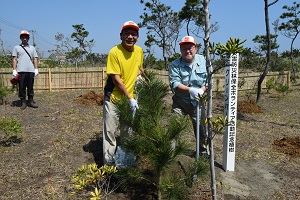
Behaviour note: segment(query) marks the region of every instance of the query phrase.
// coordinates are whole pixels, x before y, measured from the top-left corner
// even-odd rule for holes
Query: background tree
[[[241,53],[240,54],[240,60],[239,67],[246,69],[248,69],[255,70],[259,65],[259,60],[260,54],[250,48],[245,48],[243,52]]]
[[[251,40],[255,43],[258,43],[259,45],[259,52],[264,52],[266,54],[268,50],[268,37],[265,35],[257,35]],[[277,40],[278,35],[270,34],[270,51],[277,49],[278,49],[279,45],[276,42],[276,38]]]
[[[71,51],[73,44],[73,42],[70,37],[65,37],[64,34],[61,33],[57,33],[57,35],[55,35],[55,40],[61,44],[57,45],[57,48],[56,49],[61,52],[66,52]]]
[[[186,22],[186,31],[187,35],[191,35],[190,34],[189,30],[191,29],[190,24],[192,22],[193,22],[198,25],[204,25],[205,21],[202,4],[201,5],[201,0],[186,0],[185,5],[181,10],[179,13],[179,19]]]
[[[0,68],[6,68],[11,67],[12,63],[12,57],[10,56],[4,55],[0,55]]]
[[[76,43],[77,41],[78,47],[74,48],[73,48],[71,52],[68,52],[68,57],[76,60],[76,65],[77,67],[77,62],[80,59],[84,60],[87,56],[91,59],[91,56],[88,56],[91,54],[94,43],[95,45],[94,39],[92,39],[88,41],[86,41],[87,36],[88,38],[89,33],[90,32],[86,31],[82,24],[77,24],[79,25],[72,25],[75,30],[76,31],[72,33],[71,38],[73,38]],[[93,62],[90,60],[91,64]]]
[[[148,52],[150,53],[146,53],[144,58],[144,62],[143,65],[144,69],[153,67],[153,65],[154,67],[156,63],[156,59],[153,54],[154,53]]]
[[[71,52],[72,48],[74,48],[73,45],[73,41],[70,37],[66,37],[63,33],[58,33],[55,35],[55,39],[59,44],[56,45],[56,49],[50,51],[48,51],[53,53],[48,57],[50,58],[58,63],[58,65],[60,65],[64,62],[65,64],[66,58],[66,54],[67,52]]]
[[[89,32],[84,29],[83,24],[78,24],[80,25],[72,25],[75,31],[72,33],[70,37],[66,37],[65,35],[61,33],[57,33],[57,35],[55,35],[55,40],[60,43],[56,46],[56,49],[51,51],[55,54],[55,59],[58,59],[58,63],[60,63],[59,59],[63,59],[64,56],[70,63],[75,63],[76,68],[79,62],[81,62],[85,61],[87,59],[92,66],[101,58],[97,56],[97,54],[92,53],[92,47],[93,49],[95,43],[94,39],[88,40],[87,39]],[[77,46],[74,45],[74,42],[76,42]]]
[[[148,47],[154,44],[161,48],[166,69],[168,69],[168,61],[167,57],[172,55],[177,52],[175,52],[178,39],[179,35],[179,31],[181,27],[181,23],[178,16],[178,13],[173,11],[170,6],[166,6],[165,4],[161,4],[159,0],[151,0],[150,2],[146,2],[143,0],[141,0],[140,3],[145,5],[144,12],[140,17],[143,21],[138,25],[141,27],[146,27],[148,30],[147,36],[147,40],[144,44]]]
[[[88,61],[88,63],[84,62],[84,64],[89,66],[90,64],[93,67],[97,65],[102,67],[105,66],[108,54],[107,56],[107,54],[91,53],[86,56],[86,61]]]
[[[299,33],[300,29],[299,30],[300,22],[300,18],[298,17],[300,13],[300,4],[295,1],[292,6],[288,6],[286,5],[282,7],[288,11],[286,12],[284,12],[280,17],[281,19],[286,20],[288,20],[286,22],[282,22],[280,26],[278,28],[283,34],[285,36],[291,39],[292,39],[290,46],[290,56],[291,64],[293,72],[293,79],[295,79],[296,75],[296,68],[294,67],[293,60],[293,45]]]
[[[257,54],[258,55],[256,58],[256,64],[254,69],[256,69],[260,71],[264,70],[266,61],[265,56],[262,55],[266,55],[268,50],[268,40],[266,35],[256,35],[256,37],[251,40],[255,43],[258,43]],[[280,47],[279,46],[276,42],[278,35],[270,34],[270,40],[271,50],[270,50],[272,53],[272,50],[276,50]]]
[[[279,44],[277,49],[276,47],[276,55],[275,53],[276,57],[275,58],[274,63],[271,67],[272,70],[276,70],[277,68],[278,53],[279,49]],[[275,27],[273,28],[274,30],[275,35],[278,35],[279,19],[276,20],[271,24]],[[277,42],[277,36],[274,41],[276,44]]]
[[[185,5],[181,10],[179,13],[179,19],[186,23],[186,29],[187,35],[190,35],[191,30],[192,34],[199,38],[203,38],[203,32],[205,32],[205,16],[203,7],[203,3],[199,0],[186,0]],[[218,30],[219,26],[215,23],[211,24],[210,22],[210,34]],[[201,45],[199,42],[197,45],[198,53],[202,54],[200,53]],[[205,54],[204,51],[203,49],[203,54]]]
[[[257,95],[256,102],[257,103],[259,103],[259,99],[260,101],[262,83],[268,72],[270,59],[271,47],[271,38],[269,22],[269,15],[268,8],[278,2],[280,0],[276,0],[269,4],[268,1],[269,0],[264,0],[265,4],[264,8],[265,16],[266,33],[267,49],[266,57],[267,59],[266,63],[265,68],[258,81]]]
[[[66,52],[66,59],[70,60],[75,63],[75,67],[78,67],[78,63],[83,60],[83,56],[85,53],[86,52],[77,47],[73,48],[70,52]]]

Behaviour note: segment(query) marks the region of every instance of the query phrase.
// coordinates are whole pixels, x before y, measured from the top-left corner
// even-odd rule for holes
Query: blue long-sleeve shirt
[[[207,85],[206,78],[207,80],[206,61],[203,55],[196,54],[195,57],[193,64],[188,63],[181,57],[175,60],[171,63],[171,67],[169,69],[169,80],[171,89],[175,92],[175,94],[183,100],[189,102],[190,102],[195,105],[196,105],[196,100],[187,93],[182,92],[176,89],[180,83],[181,84],[182,84],[189,87],[200,88],[205,85]]]

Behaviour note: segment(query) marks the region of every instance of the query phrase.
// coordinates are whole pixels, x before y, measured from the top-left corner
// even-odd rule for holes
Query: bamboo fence
[[[39,68],[39,75],[35,78],[35,82],[34,87],[35,91],[41,91],[46,90],[51,91],[83,89],[98,89],[103,90],[105,84],[106,78],[106,67],[81,67],[77,68]],[[238,84],[239,90],[251,90],[257,88],[257,83],[260,73],[250,72],[241,72],[238,76],[239,83]],[[275,83],[286,85],[290,87],[290,72],[286,71],[284,72],[269,72],[266,77],[262,84],[262,88],[266,88],[266,82],[272,78],[274,78]],[[10,80],[12,77],[12,70],[8,68],[0,68],[0,83],[2,83],[2,86],[9,87],[11,86]],[[213,91],[224,91],[225,74],[214,74],[214,80]],[[168,84],[168,71],[152,70],[160,77],[164,83]]]

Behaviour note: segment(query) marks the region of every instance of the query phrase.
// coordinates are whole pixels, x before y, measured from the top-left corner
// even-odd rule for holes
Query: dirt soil
[[[16,93],[8,95],[5,99],[6,104],[0,106],[0,117],[13,118],[21,123],[23,134],[21,140],[15,140],[9,145],[1,143],[0,150],[0,199],[12,200],[19,199],[89,199],[89,193],[74,196],[70,196],[71,188],[70,179],[77,169],[84,164],[96,163],[101,164],[102,160],[102,108],[103,94],[99,91],[82,91],[36,92],[35,99],[40,108],[34,109],[29,107],[22,111]],[[257,200],[273,199],[292,200],[300,199],[300,126],[299,122],[300,110],[299,92],[300,86],[292,86],[292,91],[284,95],[275,93],[263,94],[259,105],[241,93],[239,95],[235,170],[226,172],[222,168],[222,135],[216,135],[214,139],[215,162],[217,190],[217,199],[232,200],[238,199]],[[212,199],[210,184],[210,180],[206,180],[195,187],[190,196],[191,200]],[[223,111],[222,99],[214,99],[213,106],[213,116],[222,115]],[[112,200],[143,199],[146,198],[135,198],[129,194],[116,192],[108,198]],[[193,136],[189,139],[192,145],[196,145]],[[171,94],[165,101],[170,105],[171,101]]]

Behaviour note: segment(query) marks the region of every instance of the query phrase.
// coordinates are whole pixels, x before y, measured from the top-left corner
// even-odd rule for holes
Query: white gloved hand
[[[204,92],[201,88],[197,88],[191,87],[189,91],[192,97],[194,98],[200,95],[201,96],[202,96]]]
[[[138,85],[142,83],[142,82],[146,80],[140,75],[138,75],[136,81],[137,86]]]
[[[16,70],[13,70],[12,74],[14,77],[18,74]]]
[[[37,75],[38,77],[39,71],[38,73],[38,69],[35,69],[35,73],[34,71],[36,77]]]
[[[137,102],[134,98],[130,98],[132,99],[129,99],[129,104],[132,110],[134,111],[134,110],[139,108]]]

